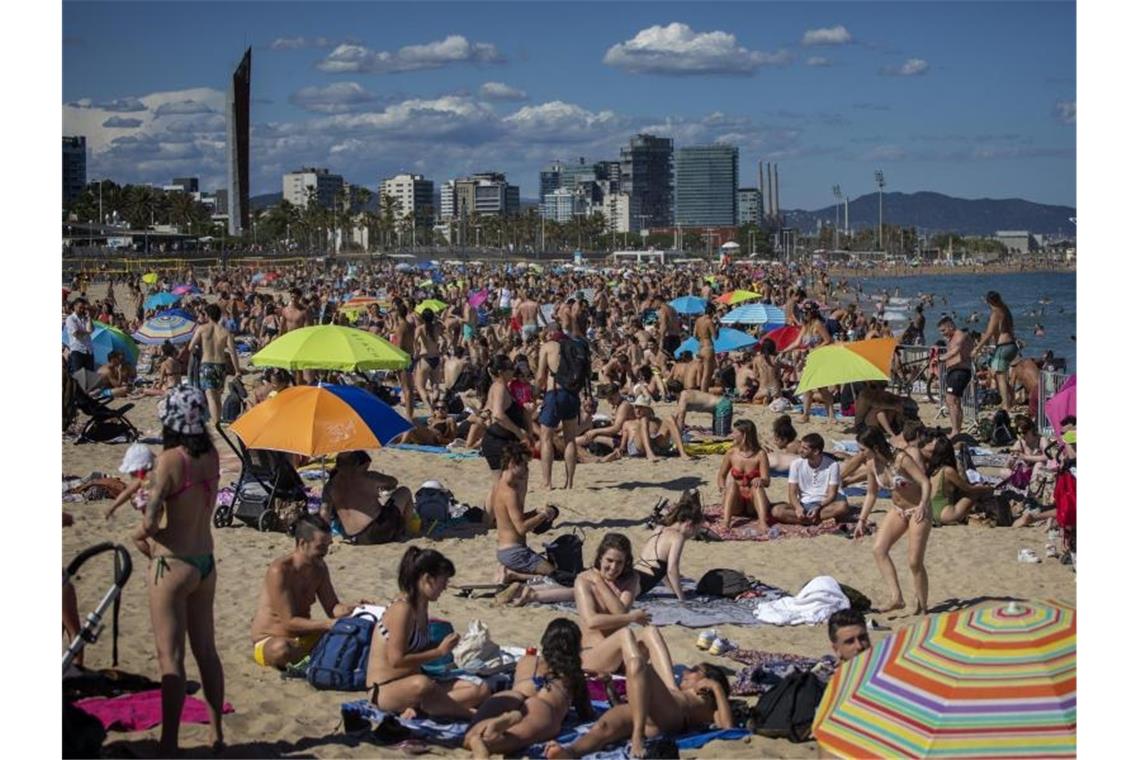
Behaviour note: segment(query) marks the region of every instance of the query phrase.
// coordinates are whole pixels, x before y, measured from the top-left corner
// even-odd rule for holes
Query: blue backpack
[[[377,621],[373,615],[365,613],[358,616],[338,619],[330,630],[324,634],[312,651],[306,677],[311,686],[321,690],[362,691],[366,689],[366,674],[372,637]]]

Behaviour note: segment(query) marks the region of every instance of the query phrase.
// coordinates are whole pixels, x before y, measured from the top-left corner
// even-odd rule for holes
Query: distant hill
[[[1040,204],[1020,199],[961,199],[934,192],[900,193],[883,193],[883,221],[889,224],[920,228],[929,232],[955,232],[967,235],[990,235],[999,230],[1022,230],[1042,234],[1073,234],[1075,230],[1069,219],[1077,216],[1074,207]],[[878,223],[879,201],[876,192],[850,200],[848,211],[850,229],[875,227]],[[832,205],[815,211],[789,210],[784,212],[787,225],[808,233],[815,233],[818,223],[835,224],[836,207]],[[843,225],[843,209],[839,207],[839,224]]]
[[[277,205],[283,199],[283,193],[279,192],[252,196],[250,198],[250,203],[251,211],[267,208]]]

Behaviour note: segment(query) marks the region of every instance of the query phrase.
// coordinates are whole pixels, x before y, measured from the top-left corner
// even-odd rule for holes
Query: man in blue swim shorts
[[[543,485],[547,489],[552,488],[552,471],[555,447],[554,436],[559,427],[565,444],[564,457],[566,472],[566,488],[572,488],[577,456],[578,417],[580,410],[580,392],[589,390],[590,362],[589,346],[583,336],[569,332],[573,319],[570,310],[563,310],[561,330],[554,331],[540,349],[537,376],[538,387],[545,389],[542,407],[539,415]]]

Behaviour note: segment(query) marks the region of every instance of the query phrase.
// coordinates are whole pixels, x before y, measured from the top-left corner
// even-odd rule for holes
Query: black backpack
[[[588,343],[582,339],[571,336],[567,336],[560,341],[559,348],[560,361],[558,367],[554,374],[554,378],[558,386],[573,393],[577,393],[588,387],[590,371],[590,351]]]
[[[706,572],[698,582],[696,590],[698,595],[734,598],[750,590],[752,584],[746,576],[738,571],[730,569],[717,568]]]
[[[581,538],[577,535],[569,533],[560,536],[553,541],[544,545],[548,561],[555,566],[556,571],[553,577],[559,584],[566,586],[573,586],[576,576],[584,570],[584,565],[582,555],[583,543]]]
[[[1016,437],[1012,430],[1012,421],[1007,411],[1003,409],[999,409],[994,415],[992,423],[991,444],[995,446],[1007,446],[1011,445],[1016,441]]]
[[[825,688],[817,676],[809,671],[797,670],[783,678],[777,685],[760,697],[747,722],[748,729],[756,734],[772,738],[785,738],[795,743],[804,742],[811,738],[811,727]]]

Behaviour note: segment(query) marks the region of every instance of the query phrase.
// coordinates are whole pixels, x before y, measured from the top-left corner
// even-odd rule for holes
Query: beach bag
[[[366,687],[366,674],[373,631],[378,621],[374,615],[365,613],[336,620],[331,629],[324,634],[311,652],[306,678],[313,687],[320,690],[363,691]]]
[[[750,590],[752,584],[746,576],[738,571],[730,569],[718,568],[706,572],[698,582],[696,590],[698,595],[730,598],[734,598]]]
[[[815,714],[824,692],[824,686],[816,675],[809,671],[797,671],[783,678],[777,685],[760,697],[747,722],[748,729],[758,735],[773,738],[784,738],[796,743],[804,742],[811,738],[811,729]]]
[[[559,536],[553,541],[543,545],[546,553],[547,560],[556,567],[556,571],[553,577],[560,584],[564,586],[573,586],[575,577],[585,569],[582,556],[583,540],[577,535],[570,533]]]
[[[443,522],[450,519],[450,509],[453,499],[451,492],[443,488],[435,481],[430,481],[420,486],[415,495],[415,509],[422,521],[429,523],[433,521]]]
[[[62,758],[91,758],[100,757],[103,743],[106,737],[106,731],[101,721],[89,713],[65,700],[63,704]]]
[[[1056,508],[1056,521],[1065,530],[1076,529],[1076,477],[1068,470],[1064,470],[1057,475],[1053,493],[1053,497]]]
[[[421,671],[425,674],[431,676],[440,676],[455,668],[454,654],[450,652],[421,666]],[[450,622],[438,619],[430,619],[428,626],[428,634],[430,646],[437,646],[450,634],[454,633],[454,628]]]
[[[586,388],[589,382],[590,368],[590,352],[588,342],[578,338],[567,336],[559,342],[559,366],[554,375],[557,386],[576,394]]]
[[[850,602],[850,608],[855,611],[861,613],[865,613],[870,611],[872,607],[871,600],[864,594],[857,589],[841,583],[839,585],[840,589]]]
[[[1012,431],[1012,422],[1008,412],[1004,409],[1000,409],[994,414],[993,421],[993,426],[990,441],[994,446],[1007,446],[1011,445],[1016,441],[1016,437]]]
[[[469,623],[468,629],[452,653],[456,665],[467,670],[477,670],[479,666],[488,663],[501,654],[501,647],[491,639],[489,630],[484,622],[477,619]]]
[[[733,410],[733,403],[728,397],[721,397],[717,402],[714,409],[713,418],[713,435],[721,437],[732,435]]]

